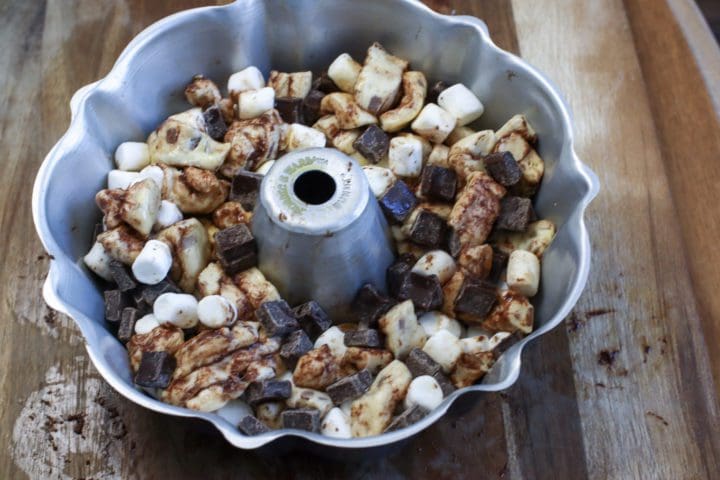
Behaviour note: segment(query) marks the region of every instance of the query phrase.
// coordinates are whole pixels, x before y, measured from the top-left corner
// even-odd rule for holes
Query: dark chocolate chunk
[[[420,191],[422,195],[434,199],[447,202],[454,202],[457,185],[457,175],[455,171],[436,165],[428,165],[423,168],[420,183]]]
[[[303,100],[303,120],[306,125],[311,125],[315,123],[320,116],[320,104],[325,95],[326,94],[313,88]]]
[[[359,397],[367,391],[372,383],[372,375],[366,368],[352,375],[347,376],[330,385],[326,388],[326,392],[335,404],[337,405],[349,400]]]
[[[257,247],[256,242],[249,228],[244,224],[239,224],[221,230],[215,234],[215,250],[222,266],[226,272],[231,275],[247,269],[257,265]]]
[[[427,96],[426,103],[437,103],[437,100],[440,93],[449,87],[447,83],[443,81],[437,81],[429,90]]]
[[[314,90],[318,90],[325,93],[331,93],[339,91],[339,89],[332,79],[328,75],[325,71],[313,80],[311,88]]]
[[[429,412],[424,408],[419,405],[414,405],[393,419],[384,432],[392,432],[409,426],[417,422],[426,416]]]
[[[397,296],[398,300],[412,300],[415,309],[419,311],[429,311],[438,309],[443,304],[443,296],[442,287],[438,278],[436,275],[427,276],[412,272],[410,272],[404,279]]]
[[[410,213],[418,204],[418,200],[406,183],[401,180],[397,180],[379,200],[380,205],[386,216],[391,222],[400,223],[405,220]]]
[[[434,248],[440,247],[446,240],[446,234],[447,224],[443,218],[431,212],[420,210],[411,227],[408,236],[411,241],[419,245]]]
[[[504,269],[507,264],[509,258],[508,254],[496,248],[493,248],[492,267],[489,275],[488,280],[495,282],[499,281],[501,275]]]
[[[265,380],[263,381],[256,381],[249,384],[244,394],[246,401],[253,407],[265,402],[288,399],[291,395],[292,385],[290,381]]]
[[[534,210],[532,205],[532,201],[528,198],[511,196],[502,197],[500,211],[495,224],[495,228],[512,231],[521,232],[525,231],[534,216]]]
[[[110,273],[119,290],[123,292],[127,292],[137,287],[137,283],[133,279],[125,265],[113,259],[109,264]]]
[[[444,397],[446,397],[452,393],[456,389],[448,377],[442,371],[438,371],[431,375],[438,383],[440,387]]]
[[[345,332],[344,339],[345,346],[354,347],[383,348],[383,343],[379,331],[375,329],[359,329]]]
[[[105,317],[106,321],[115,326],[117,326],[121,319],[122,311],[128,304],[128,298],[120,290],[114,289],[116,290],[107,290],[104,292],[105,312]]]
[[[165,279],[158,283],[159,284],[143,286],[141,290],[141,297],[144,302],[151,307],[152,307],[159,296],[165,293],[181,293],[181,291],[173,282],[168,279]],[[140,305],[137,305],[140,310]],[[137,297],[136,299],[136,305],[137,303]]]
[[[117,333],[117,339],[126,344],[130,340],[134,333],[134,327],[137,320],[139,318],[137,309],[132,307],[127,307],[122,310],[121,318]]]
[[[281,419],[283,428],[303,430],[311,432],[315,432],[319,430],[320,422],[320,411],[316,409],[295,409],[291,410],[286,410],[281,413]]]
[[[232,181],[231,189],[229,197],[231,200],[239,202],[245,210],[251,211],[255,208],[263,175],[258,174],[244,170],[240,170],[235,176]]]
[[[412,254],[405,254],[407,255],[402,255],[387,269],[386,276],[386,280],[389,294],[396,299],[405,280],[417,260],[415,258]]]
[[[496,287],[490,282],[470,276],[466,276],[455,300],[454,311],[464,320],[478,322],[483,320],[491,310],[496,301]]]
[[[293,313],[301,327],[311,339],[315,339],[326,330],[332,326],[332,321],[316,301],[309,301],[294,308]]]
[[[216,105],[212,105],[203,111],[203,117],[206,127],[208,135],[214,140],[222,142],[227,131],[227,126],[224,120],[221,109]]]
[[[496,152],[488,155],[483,158],[486,170],[491,177],[497,182],[506,187],[510,187],[515,185],[521,180],[522,173],[517,162],[511,152]]]
[[[255,316],[264,328],[268,336],[286,336],[300,328],[298,322],[288,304],[282,299],[277,301],[271,301],[262,303],[255,313]]]
[[[269,430],[267,426],[255,417],[251,415],[246,415],[248,416],[243,417],[238,426],[239,430],[246,435],[250,436],[257,435],[268,432]]]
[[[380,162],[388,153],[390,138],[381,128],[376,125],[369,125],[364,131],[353,143],[353,147],[361,154],[371,162],[376,163]]]
[[[162,351],[154,352],[143,352],[141,358],[139,366],[134,381],[137,385],[150,388],[165,388],[169,385],[176,366],[176,359],[172,354]]]
[[[313,348],[313,344],[303,330],[296,330],[289,335],[280,350],[280,356],[285,360],[286,364],[292,368],[295,366],[299,358]]]
[[[357,322],[367,326],[374,326],[380,317],[390,309],[394,303],[390,298],[386,297],[378,292],[372,284],[364,284],[358,291],[351,305],[351,311],[354,312]]]
[[[405,362],[413,377],[416,377],[424,375],[428,375],[433,376],[435,373],[440,372],[442,367],[431,357],[421,349],[416,347],[412,349],[406,358]]]
[[[275,97],[275,108],[286,123],[303,123],[303,99],[294,97]]]
[[[452,257],[457,258],[461,252],[462,246],[460,238],[454,228],[448,226],[447,233],[447,248],[448,252]]]

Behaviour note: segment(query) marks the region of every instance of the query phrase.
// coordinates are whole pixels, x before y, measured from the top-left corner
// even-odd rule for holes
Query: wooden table
[[[437,0],[428,3],[443,13],[472,14],[486,20],[495,41],[542,69],[562,90],[574,113],[578,154],[599,174],[603,190],[587,213],[595,256],[587,289],[567,323],[525,350],[523,371],[517,383],[505,393],[481,396],[419,435],[400,452],[380,461],[335,463],[302,454],[266,458],[232,448],[216,435],[198,430],[194,424],[151,413],[117,396],[91,366],[73,321],[50,311],[39,296],[48,261],[35,234],[30,213],[30,189],[40,161],[69,125],[68,100],[76,89],[105,75],[127,42],[148,24],[179,9],[208,3],[202,0],[120,0],[8,1],[0,1],[0,133],[2,140],[0,207],[0,243],[2,247],[0,320],[0,478],[333,478],[558,478],[675,479],[720,478],[720,294],[720,209],[720,51],[691,0]]]

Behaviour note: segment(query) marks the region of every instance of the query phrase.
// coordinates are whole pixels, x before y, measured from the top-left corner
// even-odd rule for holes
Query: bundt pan
[[[415,0],[240,0],[226,6],[201,8],[175,14],[150,26],[130,43],[106,77],[77,91],[71,102],[72,121],[67,132],[48,154],[38,173],[33,190],[33,213],[36,229],[52,261],[42,293],[49,306],[73,318],[84,335],[88,354],[104,379],[126,398],[147,408],[170,415],[203,419],[213,424],[232,445],[245,449],[288,446],[327,450],[370,449],[379,450],[413,436],[438,420],[458,398],[470,392],[498,391],[510,387],[520,375],[522,347],[559,325],[574,306],[587,280],[591,254],[583,213],[598,190],[597,178],[574,154],[570,115],[555,88],[542,75],[515,56],[494,45],[483,22],[473,17],[439,15]],[[377,436],[352,439],[335,439],[315,433],[279,430],[253,437],[245,436],[220,416],[167,405],[147,395],[133,386],[125,349],[105,327],[102,293],[81,260],[91,245],[92,231],[100,216],[94,201],[95,193],[104,187],[115,148],[125,140],[142,140],[169,115],[187,108],[182,92],[189,78],[200,72],[219,81],[249,65],[256,65],[267,74],[271,68],[283,71],[312,70],[318,73],[343,51],[364,59],[366,48],[377,40],[391,52],[411,62],[413,69],[424,71],[430,83],[442,79],[450,83],[463,82],[482,99],[486,112],[474,126],[497,129],[514,114],[524,113],[540,136],[539,152],[546,163],[545,177],[535,203],[539,217],[551,220],[558,226],[557,236],[542,258],[542,289],[534,301],[536,312],[535,331],[507,350],[481,383],[454,392],[425,418],[408,428]]]

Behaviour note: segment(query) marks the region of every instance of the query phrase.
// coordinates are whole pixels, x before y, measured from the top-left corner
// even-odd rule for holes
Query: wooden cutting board
[[[196,424],[152,413],[117,396],[91,366],[73,322],[48,310],[39,296],[48,261],[35,234],[30,213],[30,188],[40,161],[69,125],[68,101],[76,89],[105,75],[127,42],[149,23],[178,10],[209,3],[203,0],[25,1],[0,1],[0,127],[3,174],[0,178],[0,244],[4,253],[0,271],[0,445],[0,478],[369,478],[656,479],[720,478],[720,429],[718,396],[720,381],[720,235],[720,51],[691,0],[467,0],[427,2],[446,14],[470,14],[485,19],[496,42],[543,70],[564,94],[574,115],[577,152],[598,173],[603,189],[586,214],[595,254],[586,292],[565,324],[528,347],[519,381],[505,393],[479,395],[453,408],[450,415],[413,439],[405,448],[384,459],[339,463],[301,454],[262,457],[232,448],[216,435],[198,428]]]

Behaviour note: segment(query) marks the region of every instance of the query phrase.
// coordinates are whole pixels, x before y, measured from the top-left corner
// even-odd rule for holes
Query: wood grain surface
[[[303,453],[264,455],[234,449],[203,425],[151,413],[121,398],[104,383],[90,363],[73,322],[47,309],[39,292],[49,263],[35,234],[30,213],[30,188],[42,158],[68,127],[68,101],[76,89],[105,75],[128,41],[148,24],[175,11],[210,3],[202,0],[84,0],[22,1],[0,0],[0,131],[3,173],[0,184],[0,244],[4,255],[0,270],[0,479],[83,478],[163,479],[198,478],[312,478],[711,479],[720,478],[720,332],[720,250],[715,246],[720,236],[720,50],[691,0],[435,0],[427,3],[442,13],[475,15],[485,20],[497,44],[521,55],[548,75],[562,91],[573,112],[578,153],[599,175],[603,190],[587,212],[594,256],[588,287],[566,324],[526,348],[522,375],[509,391],[464,400],[452,408],[450,415],[383,459],[337,462]]]

